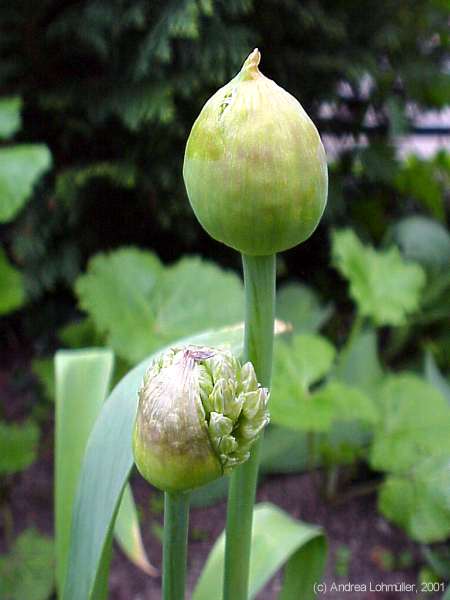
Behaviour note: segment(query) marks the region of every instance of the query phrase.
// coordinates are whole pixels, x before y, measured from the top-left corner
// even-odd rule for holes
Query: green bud
[[[268,390],[259,386],[252,364],[247,362],[243,367],[229,350],[195,346],[189,346],[184,348],[171,348],[158,357],[146,372],[139,394],[139,402],[133,437],[133,449],[136,465],[143,477],[160,489],[171,492],[189,490],[209,482],[229,472],[248,458],[250,448],[269,419],[267,408]]]
[[[243,253],[250,255],[269,255],[292,247],[307,239],[315,229],[325,209],[328,184],[326,157],[319,135],[313,123],[295,98],[259,71],[260,53],[256,48],[246,60],[240,73],[208,100],[194,124],[187,143],[184,162],[183,175],[190,203],[200,223],[212,237]]]

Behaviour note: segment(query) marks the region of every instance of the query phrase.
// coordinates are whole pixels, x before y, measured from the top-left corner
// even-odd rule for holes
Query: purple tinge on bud
[[[188,346],[183,348],[171,348],[157,358],[146,373],[139,394],[139,402],[133,438],[133,451],[138,469],[146,479],[160,489],[167,491],[178,491],[191,489],[218,478],[243,462],[248,458],[250,449],[262,429],[269,421],[267,406],[268,390],[259,386],[252,364],[247,362],[243,367],[229,350],[197,346]]]

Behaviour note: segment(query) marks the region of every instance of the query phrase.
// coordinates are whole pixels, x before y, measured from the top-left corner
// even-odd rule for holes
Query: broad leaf
[[[12,423],[0,422],[0,476],[12,474],[23,470],[30,466],[34,461],[36,457],[39,438],[39,427],[32,421],[30,420],[20,424]]]
[[[405,529],[410,537],[422,543],[429,543],[443,541],[450,535],[450,461],[448,455],[444,457],[427,459],[416,465],[403,475],[393,475],[388,477],[380,492],[379,499],[379,509],[386,517]]]
[[[47,600],[53,588],[54,578],[54,546],[52,540],[41,535],[33,529],[27,529],[18,536],[9,554],[0,555],[0,600]]]
[[[20,97],[0,98],[0,139],[5,140],[10,138],[21,128],[21,115],[20,115],[22,104]]]
[[[235,322],[242,318],[242,285],[238,277],[198,258],[185,258],[168,268],[163,268],[156,255],[132,248],[124,248],[106,255],[97,255],[89,264],[88,272],[78,279],[76,287],[81,306],[87,311],[99,331],[107,334],[107,340],[119,356],[134,364],[149,353],[183,336],[187,336],[208,327],[217,327]]]
[[[310,288],[304,285],[296,283],[292,283],[283,286],[277,294],[277,317],[291,325],[295,333],[313,333],[319,330],[327,321],[331,315],[332,311],[331,305],[322,306],[315,292]]]
[[[298,430],[324,432],[330,430],[332,422],[358,420],[373,422],[377,415],[371,401],[361,390],[337,381],[332,381],[315,390],[310,389],[312,385],[317,383],[331,371],[335,354],[333,346],[323,337],[311,335],[298,335],[289,343],[279,340],[275,347],[274,373],[270,407],[272,423]]]
[[[56,382],[56,424],[55,522],[57,554],[57,579],[60,590],[64,589],[64,579],[66,571],[72,521],[72,510],[78,481],[87,441],[107,393],[112,374],[113,362],[113,353],[107,350],[58,351],[55,360]],[[118,514],[115,533],[120,544],[131,560],[148,573],[155,574],[154,570],[148,561],[141,539],[136,510],[130,488],[126,487]]]
[[[100,412],[89,439],[80,477],[74,509],[68,571],[62,600],[93,600],[102,599],[106,596],[96,592],[98,581],[102,580],[102,558],[107,552],[111,540],[109,536],[124,488],[133,465],[132,444],[132,431],[137,407],[138,389],[146,369],[158,353],[151,355],[129,372],[112,391]],[[243,325],[208,332],[189,338],[176,341],[178,345],[189,343],[216,346],[229,343],[234,353],[240,355],[242,348]]]
[[[349,280],[350,288],[350,295],[357,304],[359,313],[364,317],[371,318],[377,326],[389,325],[396,326],[404,324],[408,316],[419,308],[420,296],[425,283],[425,275],[423,270],[419,265],[405,262],[397,248],[377,252],[371,246],[364,246],[351,230],[343,230],[334,233],[332,240],[332,252],[334,264],[343,276]]]
[[[277,382],[281,385],[280,379],[285,376],[292,381],[303,390],[307,391],[311,385],[325,376],[330,370],[335,357],[335,350],[331,343],[321,336],[315,335],[300,334],[293,337],[291,343],[280,340],[277,341],[275,352],[275,361],[274,374],[277,378]],[[279,386],[274,383],[273,388],[276,390]]]
[[[280,568],[285,567],[284,584],[279,596],[280,600],[310,599],[314,597],[313,583],[320,580],[325,565],[326,551],[326,544],[321,528],[298,521],[274,505],[267,503],[255,506],[253,528],[249,583],[249,599],[253,599],[269,580]],[[223,570],[225,543],[225,536],[222,532],[209,555],[205,566],[193,594],[193,600],[222,600]]]
[[[4,315],[21,307],[25,301],[25,292],[22,274],[10,264],[2,248],[0,247],[0,315]]]
[[[145,356],[154,324],[154,314],[150,301],[160,281],[162,266],[156,255],[136,248],[123,248],[108,254],[99,254],[90,260],[87,273],[79,278],[76,283],[76,290],[82,308],[87,311],[99,331],[107,333],[109,343],[119,355],[135,362]]]
[[[0,222],[7,222],[13,219],[21,209],[30,195],[34,185],[42,174],[51,167],[51,155],[46,145],[17,145],[0,149]]]
[[[371,454],[371,464],[374,469],[390,471],[401,473],[415,467],[424,457],[450,455],[450,407],[448,403],[438,391],[424,380],[411,374],[389,377],[380,389],[378,401],[380,420],[375,432]]]
[[[368,330],[361,333],[353,339],[350,342],[338,355],[336,367],[333,371],[333,376],[346,384],[361,387],[368,395],[373,395],[383,376],[382,368],[379,361],[377,347],[377,336],[375,330]]]
[[[394,226],[392,233],[392,238],[399,246],[405,258],[416,261],[426,268],[437,270],[447,269],[450,264],[450,235],[448,231],[442,224],[427,218],[419,216],[414,216],[403,219]]]
[[[274,425],[270,425],[267,429],[264,435],[264,441],[262,447],[260,469],[262,473],[284,473],[301,472],[311,467],[311,462],[308,455],[308,448],[307,437],[304,432]]]

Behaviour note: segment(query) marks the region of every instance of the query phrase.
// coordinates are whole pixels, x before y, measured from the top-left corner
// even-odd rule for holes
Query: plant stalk
[[[189,493],[180,493],[174,494],[166,492],[164,495],[164,525],[163,548],[163,571],[162,594],[163,600],[183,600],[185,597],[185,588],[187,553],[187,544],[189,517]]]
[[[253,446],[249,460],[233,472],[230,479],[227,514],[224,578],[224,600],[247,600],[248,594],[252,524],[262,438],[262,434],[259,439]],[[245,316],[244,361],[252,361],[258,380],[265,387],[270,387],[272,366],[273,340],[275,305],[276,255],[254,257],[243,255],[243,263],[245,294]]]

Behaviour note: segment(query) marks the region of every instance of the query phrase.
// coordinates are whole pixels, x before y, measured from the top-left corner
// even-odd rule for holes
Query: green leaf
[[[414,155],[409,156],[402,166],[396,178],[396,186],[401,192],[418,200],[426,207],[435,218],[441,221],[445,221],[445,205],[444,201],[446,192],[450,179],[450,158],[446,152],[443,152],[438,154],[430,160],[424,160]]]
[[[57,556],[57,579],[59,591],[63,589],[66,570],[72,520],[72,509],[86,444],[94,423],[108,390],[113,367],[114,356],[110,350],[85,350],[81,351],[59,351],[55,357],[55,378],[56,400],[55,433],[55,532]]]
[[[109,535],[119,504],[122,493],[133,465],[132,444],[131,440],[137,405],[137,392],[146,369],[157,353],[151,355],[134,368],[116,385],[102,408],[89,438],[81,472],[74,509],[68,570],[64,592],[62,596],[62,600],[95,600],[105,597],[94,593],[102,568],[102,556],[107,552]],[[177,346],[188,343],[215,346],[228,343],[236,356],[242,352],[243,324],[208,332],[177,341]]]
[[[275,350],[275,374],[276,380],[281,384],[280,378],[284,377],[288,378],[304,391],[307,391],[312,384],[315,383],[325,376],[330,370],[335,357],[335,350],[331,343],[321,336],[309,334],[301,334],[293,337],[290,344],[278,339]],[[278,386],[274,383],[273,386],[275,390]]]
[[[332,381],[312,392],[309,388],[329,373],[332,367],[335,354],[334,347],[324,338],[307,334],[295,336],[290,344],[280,340],[276,343],[275,350],[274,373],[270,404],[271,419],[273,423],[297,430],[322,432],[329,431],[333,422],[338,421],[358,420],[372,422],[376,419],[376,412],[371,401],[361,390],[337,381]]]
[[[311,467],[311,461],[308,455],[308,447],[307,438],[304,432],[274,425],[271,424],[265,432],[263,442],[261,454],[261,462],[260,469],[262,473],[284,473],[301,472]]]
[[[21,209],[31,194],[33,187],[42,174],[51,167],[51,155],[46,145],[16,145],[10,147],[0,148],[0,223],[11,221]]]
[[[313,396],[312,400],[316,403],[332,407],[330,411],[333,421],[362,421],[366,423],[374,423],[378,420],[378,415],[375,407],[372,401],[358,388],[349,386],[337,381],[331,381],[316,392]]]
[[[441,224],[428,218],[419,216],[413,216],[401,220],[394,227],[391,236],[393,240],[399,247],[406,259],[416,261],[426,268],[437,270],[443,270],[448,268],[450,264],[450,235],[446,228]]]
[[[18,536],[10,553],[0,556],[0,600],[47,600],[53,588],[54,576],[54,548],[52,540],[41,535],[34,529],[27,529]]]
[[[124,491],[121,501],[114,528],[114,533],[121,548],[131,561],[143,571],[149,575],[156,576],[158,572],[149,561],[144,547],[140,529],[137,510],[130,486],[126,485]]]
[[[55,198],[65,203],[69,206],[76,200],[77,196],[81,189],[89,184],[92,180],[99,179],[107,180],[116,186],[126,189],[132,189],[136,184],[136,168],[131,164],[123,162],[98,162],[92,163],[87,166],[68,168],[57,175],[55,182]]]
[[[85,318],[68,324],[58,330],[58,336],[63,344],[69,348],[78,349],[89,347],[104,346],[104,337],[98,333],[92,320],[88,318]]]
[[[424,543],[429,543],[443,541],[450,535],[450,460],[447,456],[438,458],[429,458],[416,465],[408,473],[389,476],[383,485],[379,497],[379,509],[386,517],[405,529],[409,536],[415,540]]]
[[[54,362],[52,358],[44,358],[40,359],[33,359],[32,364],[32,371],[39,381],[43,389],[45,396],[48,400],[54,401],[55,395]]]
[[[441,374],[438,368],[431,352],[427,351],[425,355],[425,376],[429,383],[435,387],[447,400],[450,404],[450,384],[446,378]]]
[[[280,600],[310,599],[314,597],[313,584],[320,580],[326,560],[326,543],[321,528],[298,521],[274,505],[266,503],[255,506],[252,539],[249,586],[249,599],[253,599],[275,573],[285,565],[285,571],[283,587],[279,596]],[[222,597],[225,536],[223,532],[211,551],[193,594],[193,600],[220,600]]]
[[[35,461],[36,457],[39,439],[39,427],[32,421],[30,420],[20,424],[0,422],[0,475],[9,475],[23,470],[27,468]]]
[[[282,320],[292,325],[293,329],[295,333],[313,333],[319,330],[329,319],[333,310],[331,305],[322,306],[315,292],[310,288],[304,285],[296,283],[292,283],[283,286],[277,294],[277,317]]]
[[[383,376],[382,368],[379,361],[377,347],[377,336],[375,330],[367,330],[354,337],[350,342],[338,355],[336,367],[333,371],[333,376],[339,380],[347,384],[359,387],[365,391],[368,395],[373,395]]]
[[[22,102],[20,97],[0,98],[0,139],[5,140],[10,138],[21,128],[21,114]]]
[[[343,230],[333,233],[332,242],[332,253],[334,264],[341,274],[350,281],[350,295],[356,303],[361,316],[371,318],[377,326],[389,325],[398,326],[406,323],[407,316],[419,308],[420,296],[425,283],[425,274],[421,267],[415,264],[408,264],[401,256],[397,248],[377,252],[371,246],[364,246],[351,230]]]
[[[182,259],[166,270],[162,279],[156,298],[155,327],[158,332],[152,350],[166,344],[175,339],[201,331],[207,328],[217,328],[240,321],[243,317],[243,288],[240,278],[234,273],[230,271],[224,271],[212,263],[203,260],[197,257],[188,257]]]
[[[235,322],[242,318],[242,285],[238,277],[198,258],[184,258],[172,266],[164,269],[156,255],[133,248],[124,248],[106,255],[98,255],[90,261],[87,273],[78,279],[76,289],[81,305],[89,314],[99,331],[107,334],[107,339],[118,355],[134,364],[148,354],[176,339],[202,330],[206,327],[218,327]]]
[[[63,590],[70,542],[73,504],[87,440],[105,399],[111,378],[114,358],[110,350],[77,350],[75,351],[59,351],[55,358],[56,388],[56,420],[55,521],[57,556],[57,577],[59,590]],[[136,510],[130,489],[126,487],[116,522],[116,535],[120,544],[132,561],[149,573],[155,573],[146,556],[141,539]]]
[[[133,362],[140,359],[146,352],[154,323],[154,315],[149,301],[160,281],[162,266],[156,255],[133,248],[123,248],[108,254],[99,254],[90,260],[87,273],[79,278],[76,283],[76,290],[82,308],[87,311],[100,333],[108,333],[108,341],[117,353]]]
[[[190,504],[194,507],[205,507],[213,505],[227,496],[229,482],[228,477],[222,477],[197,489],[193,490],[190,496]]]
[[[380,419],[375,432],[370,458],[373,469],[390,471],[401,473],[416,466],[423,458],[450,454],[450,407],[441,394],[432,386],[418,376],[410,374],[389,377],[381,387],[378,399]]]
[[[421,549],[426,562],[433,571],[441,580],[448,581],[450,578],[450,545],[440,546],[425,546]]]
[[[10,264],[3,249],[0,246],[0,315],[3,315],[13,311],[21,307],[25,302],[25,292],[22,274]]]

